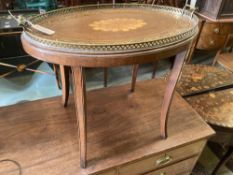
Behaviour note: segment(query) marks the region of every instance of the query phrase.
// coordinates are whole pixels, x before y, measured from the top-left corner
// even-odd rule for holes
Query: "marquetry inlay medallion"
[[[115,18],[111,19],[107,19],[103,20],[95,21],[89,25],[92,29],[101,31],[110,32],[127,32],[133,30],[135,30],[142,27],[146,25],[146,24],[147,23],[140,19],[128,18]]]

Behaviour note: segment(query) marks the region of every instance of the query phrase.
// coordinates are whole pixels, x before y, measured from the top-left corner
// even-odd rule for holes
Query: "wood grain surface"
[[[188,96],[194,94],[200,93],[205,91],[209,91],[214,89],[226,86],[229,86],[233,84],[233,76],[232,72],[228,71],[229,70],[219,68],[217,67],[205,65],[192,65],[188,64],[190,65],[185,65],[182,71],[182,74],[177,86],[177,91],[183,96]]]
[[[216,57],[218,63],[224,67],[228,69],[233,72],[233,53],[221,53],[223,54],[219,54],[217,59]]]
[[[21,169],[23,175],[40,175],[45,174],[62,175],[66,174],[73,175],[84,175],[99,172],[110,169],[112,167],[118,167],[127,163],[145,158],[151,155],[178,148],[186,145],[209,137],[215,133],[176,92],[171,107],[171,111],[168,123],[168,132],[170,136],[165,140],[160,139],[159,126],[159,120],[161,104],[163,97],[165,86],[165,82],[161,80],[151,80],[137,83],[136,86],[137,90],[133,93],[129,93],[130,85],[114,87],[91,91],[87,93],[87,101],[90,105],[87,106],[87,145],[88,149],[87,156],[88,161],[87,168],[83,169],[79,167],[78,129],[76,123],[75,112],[72,98],[68,107],[64,109],[59,102],[60,97],[46,99],[0,108],[0,155],[1,159],[8,159],[17,162]],[[0,163],[0,175],[15,175],[18,171],[18,167],[12,164]]]
[[[192,97],[190,97],[186,99],[191,105],[207,122],[212,124],[215,125],[224,127],[229,128],[233,128],[233,90],[231,87],[230,89],[214,92],[212,92]]]

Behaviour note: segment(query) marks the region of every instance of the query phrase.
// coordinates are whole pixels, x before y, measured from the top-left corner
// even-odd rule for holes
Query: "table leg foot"
[[[69,85],[70,87],[69,80],[69,67],[62,65],[60,65],[61,82],[62,88],[62,103],[64,107],[66,107],[68,103],[69,93]]]
[[[174,93],[175,87],[178,81],[186,56],[187,51],[182,51],[176,56],[173,69],[172,68],[171,74],[168,80],[166,88],[162,106],[161,110],[160,121],[160,133],[162,138],[166,139],[167,137],[167,123],[168,115],[171,103],[172,98]]]
[[[83,68],[81,67],[74,67],[73,69],[72,67],[74,86],[74,93],[75,101],[76,113],[77,121],[79,129],[79,139],[80,159],[80,165],[83,169],[84,168],[86,167],[87,151],[87,138],[86,119],[86,90],[84,76]]]
[[[130,92],[134,92],[135,91],[135,87],[136,83],[137,75],[139,67],[139,65],[137,64],[135,65],[133,65],[132,72],[132,76],[131,87]]]

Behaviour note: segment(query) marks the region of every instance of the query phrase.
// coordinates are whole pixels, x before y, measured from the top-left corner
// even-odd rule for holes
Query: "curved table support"
[[[68,103],[69,93],[69,85],[70,87],[69,78],[69,68],[68,66],[60,65],[60,73],[61,77],[62,93],[62,103],[64,107],[66,107]]]
[[[72,67],[73,77],[74,95],[74,99],[75,103],[76,111],[77,122],[79,130],[79,139],[80,159],[80,166],[83,168],[87,167],[86,166],[87,150],[86,152],[87,147],[86,143],[87,139],[86,118],[86,91],[84,75],[84,71],[82,67]]]
[[[168,80],[166,88],[163,102],[161,110],[160,121],[160,131],[161,135],[164,139],[167,138],[167,123],[168,115],[172,99],[173,95],[174,95],[174,91],[180,75],[185,59],[187,56],[187,50],[185,50],[176,55],[176,56],[173,69],[171,70],[171,74]]]

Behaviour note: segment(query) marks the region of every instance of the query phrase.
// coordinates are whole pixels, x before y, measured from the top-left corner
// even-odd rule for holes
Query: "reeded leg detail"
[[[172,98],[174,93],[175,87],[177,83],[183,66],[186,56],[187,51],[183,51],[176,56],[173,69],[171,70],[171,74],[168,80],[166,88],[162,106],[161,110],[160,121],[160,131],[161,135],[163,138],[167,138],[167,123],[168,115],[171,103]]]
[[[87,138],[86,119],[86,92],[84,76],[83,68],[81,67],[73,67],[72,70],[73,74],[74,88],[74,93],[76,112],[77,121],[79,129],[79,139],[80,159],[80,165],[83,169],[84,168],[86,167],[87,151]]]

